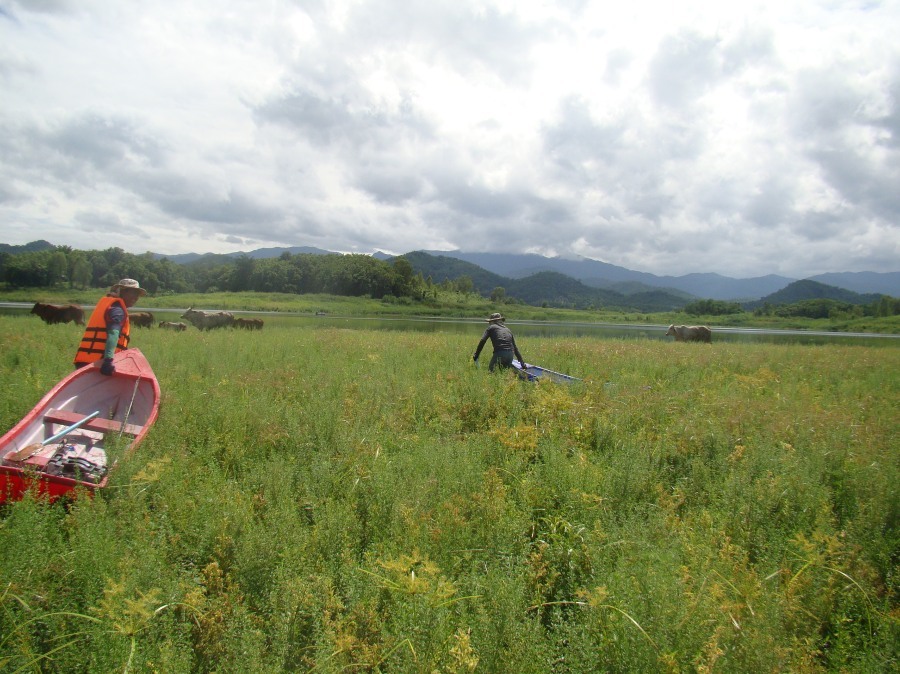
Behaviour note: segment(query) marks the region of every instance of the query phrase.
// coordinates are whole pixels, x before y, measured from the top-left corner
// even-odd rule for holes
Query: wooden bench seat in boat
[[[117,433],[122,432],[132,436],[136,436],[142,431],[142,426],[133,424],[125,424],[123,431],[121,422],[107,419],[99,417],[95,417],[80,427],[84,429],[94,431],[106,433],[110,432]],[[50,409],[44,415],[43,419],[45,423],[54,423],[69,426],[85,418],[86,415],[78,413],[54,409]]]

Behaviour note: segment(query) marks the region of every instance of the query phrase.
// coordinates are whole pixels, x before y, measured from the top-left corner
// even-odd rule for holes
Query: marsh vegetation
[[[387,332],[273,324],[258,332],[140,330],[133,342],[150,360],[164,392],[159,420],[136,454],[120,456],[109,488],[94,498],[53,505],[27,498],[0,512],[0,669],[7,671],[259,672],[294,671],[467,672],[896,671],[898,652],[898,398],[900,349],[731,343],[679,344],[653,340],[532,338],[520,345],[529,360],[585,379],[574,386],[528,384],[472,366],[470,336],[448,333]],[[47,326],[25,315],[0,317],[0,428],[10,429],[70,367],[79,327]]]

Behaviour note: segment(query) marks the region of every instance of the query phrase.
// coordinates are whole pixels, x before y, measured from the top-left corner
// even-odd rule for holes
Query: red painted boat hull
[[[157,418],[160,398],[159,384],[147,360],[138,348],[120,351],[114,358],[116,372],[111,376],[101,375],[98,362],[76,370],[64,378],[18,423],[0,439],[0,503],[20,499],[30,489],[53,500],[82,488],[90,493],[107,486],[116,456],[133,451],[141,442]],[[75,462],[66,463],[66,473],[60,469],[64,456],[84,460],[89,467],[103,463],[105,473],[84,475],[79,470],[67,471]],[[43,443],[76,423],[84,424],[55,441]],[[95,418],[84,421],[95,412],[100,412]]]

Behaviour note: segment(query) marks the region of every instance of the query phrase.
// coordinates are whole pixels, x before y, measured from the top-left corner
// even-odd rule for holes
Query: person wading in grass
[[[74,360],[75,367],[80,368],[103,358],[100,370],[103,375],[111,375],[116,371],[112,361],[114,354],[127,348],[130,340],[130,324],[127,309],[133,306],[141,296],[146,295],[146,290],[140,288],[138,281],[126,278],[113,285],[107,295],[98,302],[89,320]]]
[[[489,366],[489,371],[493,372],[496,366],[502,369],[510,367],[515,356],[524,367],[525,361],[517,347],[514,336],[510,329],[503,324],[505,318],[499,313],[492,313],[487,320],[489,324],[480,340],[474,353],[473,358],[476,364],[486,341],[490,338],[493,348],[493,354]]]

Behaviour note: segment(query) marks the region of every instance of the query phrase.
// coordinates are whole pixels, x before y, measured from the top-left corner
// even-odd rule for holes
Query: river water
[[[649,339],[671,341],[672,337],[664,336],[669,325],[515,321],[509,320],[505,323],[518,336],[532,336],[554,338],[573,338],[584,337],[614,339]],[[871,346],[900,346],[900,335],[883,335],[868,333],[845,333],[790,330],[770,330],[730,327],[713,327],[713,341],[812,344],[855,344]],[[298,316],[297,320],[305,323],[311,321],[323,326],[334,327],[388,330],[411,330],[427,332],[441,331],[476,335],[480,335],[486,326],[484,320],[423,318],[415,319],[358,318],[329,316],[307,317]]]
[[[260,316],[274,324],[333,328],[433,332],[448,332],[480,336],[487,324],[482,319],[422,318],[346,317],[331,315],[317,315],[283,312],[233,312],[237,315]],[[779,330],[736,327],[713,327],[713,341],[795,344],[846,344],[887,347],[900,345],[900,334],[855,333],[797,330]],[[671,341],[672,337],[665,337],[668,325],[525,321],[508,320],[507,324],[517,336],[560,338],[643,339]],[[29,313],[32,304],[0,302],[0,315],[20,315]],[[154,309],[150,309],[157,316],[157,320],[178,320],[184,309]]]

